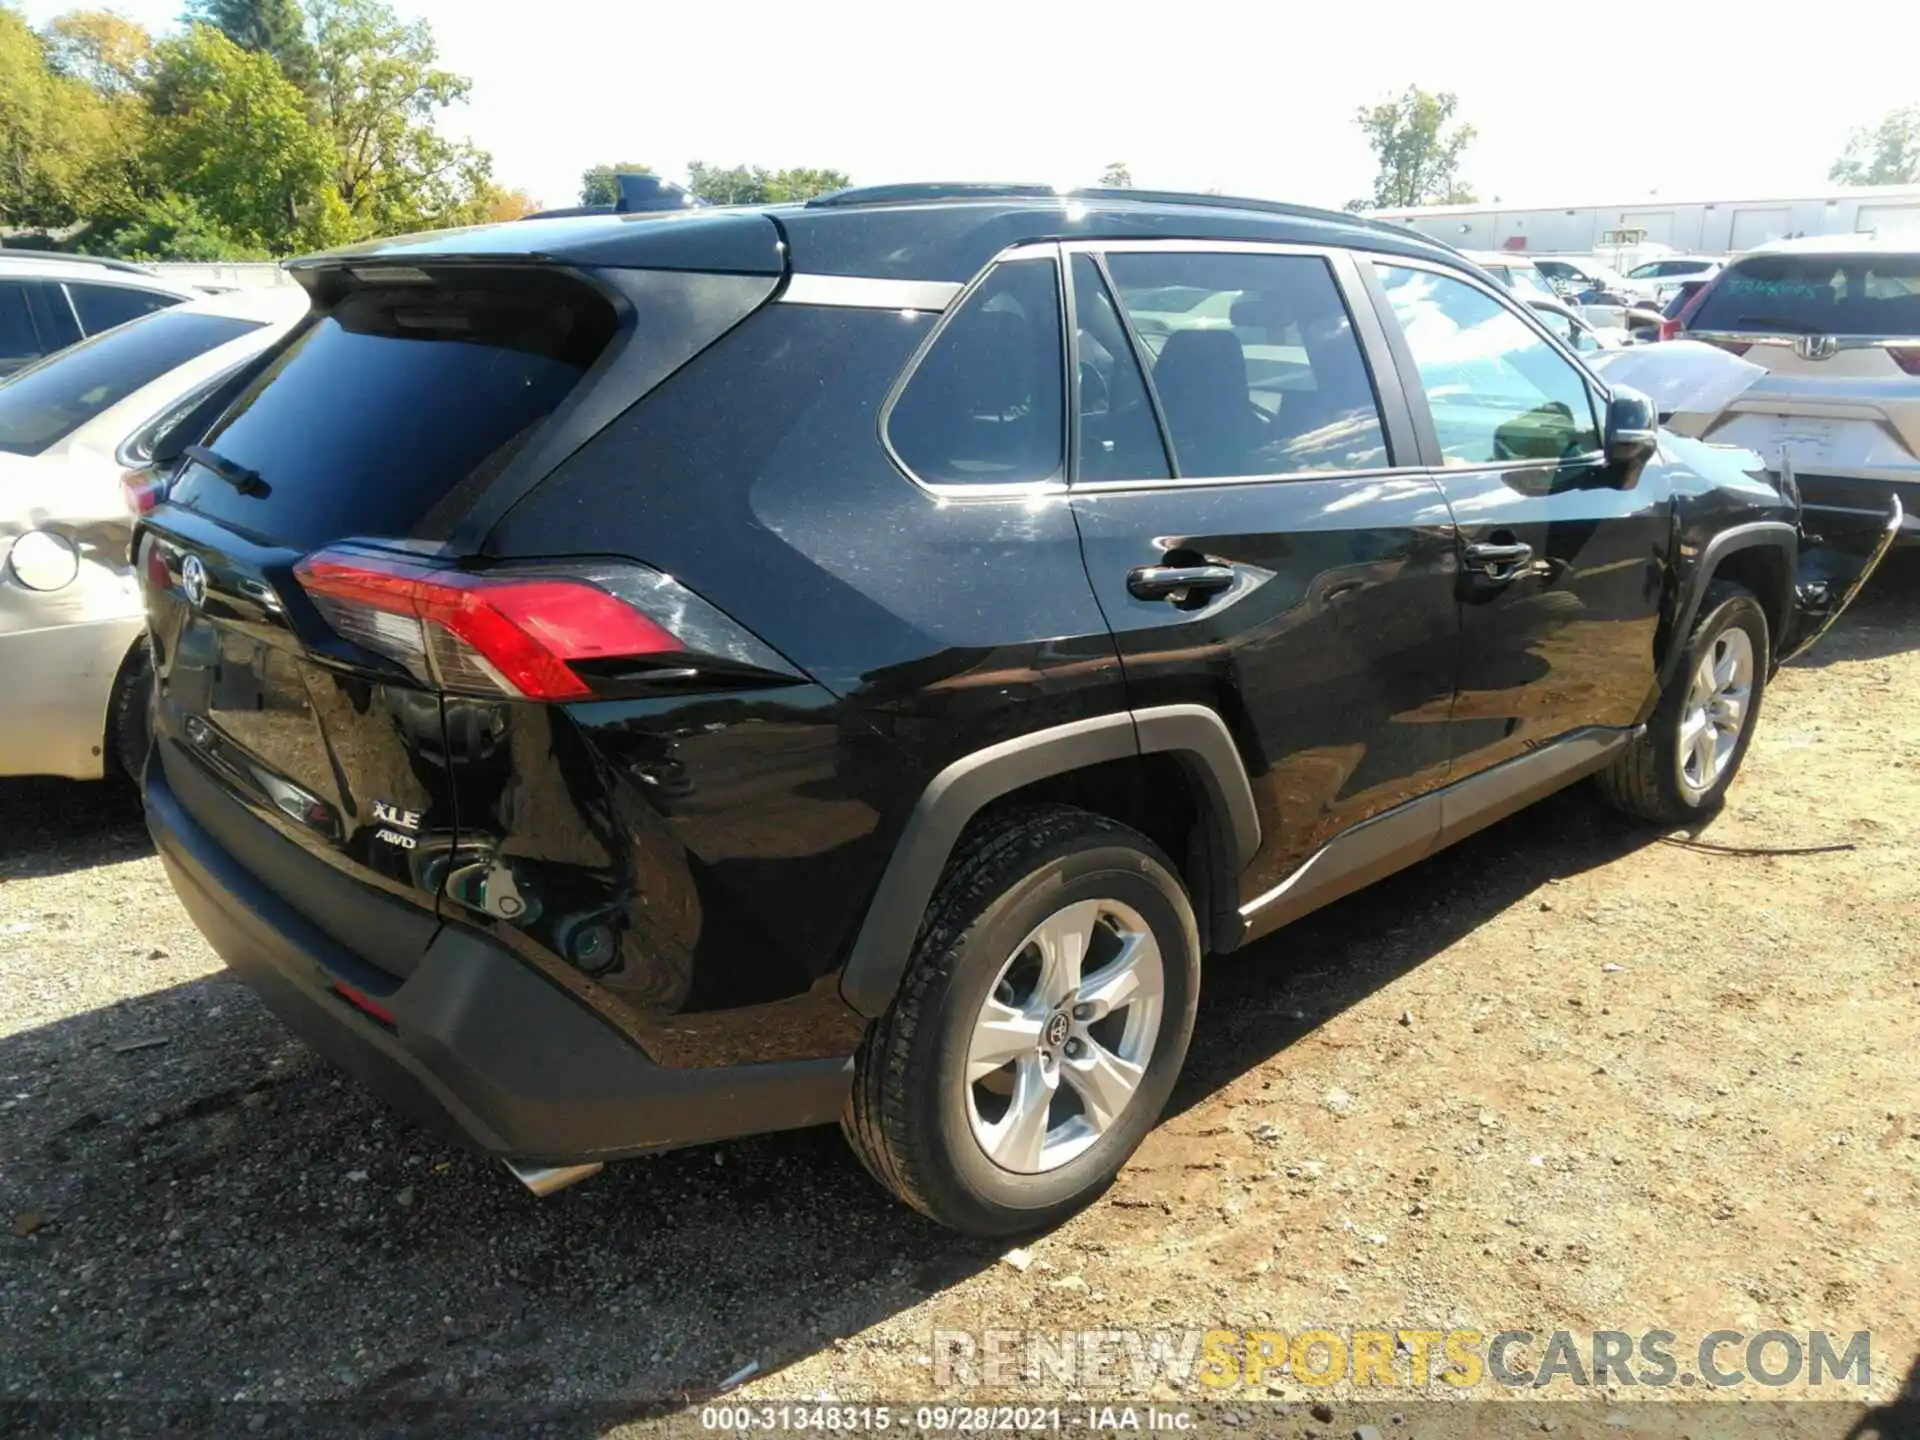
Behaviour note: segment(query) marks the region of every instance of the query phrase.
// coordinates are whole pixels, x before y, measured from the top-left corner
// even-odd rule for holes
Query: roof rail
[[[1355,213],[1255,198],[1202,193],[1113,187],[1060,187],[1031,183],[954,182],[920,182],[850,187],[818,196],[806,202],[811,207],[905,204],[960,200],[1080,198],[1236,210],[1334,222],[1420,239],[1431,243],[1431,238],[1405,226]]]
[[[149,267],[121,259],[66,252],[11,247],[0,243],[0,258],[25,258],[95,265],[114,270],[138,274],[157,279],[158,272]]]

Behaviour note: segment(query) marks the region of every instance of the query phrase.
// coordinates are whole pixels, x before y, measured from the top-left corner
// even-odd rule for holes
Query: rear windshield
[[[221,316],[164,311],[76,345],[0,384],[0,451],[33,455],[60,441],[89,420],[181,364],[260,327],[258,322]]]
[[[610,307],[593,292],[564,276],[518,273],[502,281],[454,277],[441,284],[378,286],[350,292],[304,327],[211,428],[203,442],[223,459],[257,474],[264,488],[244,493],[195,464],[181,472],[174,500],[276,543],[311,549],[347,535],[445,537],[455,520],[571,392],[608,342],[616,324]]]
[[[1719,276],[1690,323],[1697,330],[1765,333],[1894,336],[1920,336],[1920,253],[1835,256],[1791,255],[1754,256],[1736,263]]]

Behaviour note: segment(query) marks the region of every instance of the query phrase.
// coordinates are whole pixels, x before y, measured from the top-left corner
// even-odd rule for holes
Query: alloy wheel
[[[1745,630],[1735,626],[1715,637],[1693,674],[1679,720],[1678,764],[1681,787],[1695,796],[1707,792],[1725,775],[1734,757],[1751,711],[1756,662],[1753,642]]]
[[[1038,924],[1005,963],[972,1028],[966,1065],[966,1100],[973,1134],[986,1155],[1005,1170],[1035,1175],[1055,1170],[1087,1150],[1116,1123],[1140,1087],[1159,1034],[1165,999],[1165,972],[1159,944],[1140,914],[1122,903],[1101,899],[1069,903]]]

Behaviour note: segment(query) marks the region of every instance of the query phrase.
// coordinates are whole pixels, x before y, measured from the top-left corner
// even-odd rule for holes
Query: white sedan
[[[0,677],[0,776],[40,774],[92,779],[137,767],[146,745],[147,662],[142,601],[127,557],[132,518],[121,485],[122,473],[146,464],[155,438],[210,393],[214,385],[290,331],[307,310],[307,294],[296,285],[212,297],[163,310],[112,329],[17,372],[0,385]]]

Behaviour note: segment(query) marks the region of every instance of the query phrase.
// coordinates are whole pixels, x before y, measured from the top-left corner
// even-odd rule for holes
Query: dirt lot
[[[1570,792],[1210,970],[1190,1069],[1172,1111],[1106,1200],[1016,1255],[947,1236],[881,1197],[827,1130],[691,1151],[626,1165],[545,1203],[398,1119],[313,1059],[223,974],[174,901],[129,806],[98,786],[0,785],[0,1401],[127,1401],[82,1415],[13,1410],[15,1422],[92,1432],[131,1426],[313,1434],[327,1417],[422,1417],[408,1402],[460,1400],[456,1428],[592,1433],[698,1402],[750,1363],[759,1371],[729,1399],[935,1399],[934,1330],[1213,1327],[1676,1331],[1682,1343],[1711,1329],[1872,1332],[1873,1388],[1844,1409],[1632,1410],[1648,1394],[1555,1388],[1492,1411],[1400,1394],[1375,1419],[1385,1434],[1597,1433],[1773,1433],[1842,1435],[1866,1403],[1892,1402],[1920,1347],[1920,562],[1895,566],[1823,649],[1779,678],[1730,809],[1691,845],[1625,827]],[[1213,1419],[1244,1434],[1355,1433],[1356,1397],[1283,1382]],[[599,1403],[527,1417],[488,1402]],[[1026,1400],[1080,1401],[1057,1381],[1015,1391]],[[1203,1392],[1159,1381],[1152,1394],[1177,1405]]]

